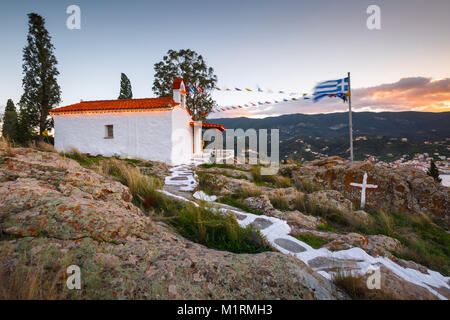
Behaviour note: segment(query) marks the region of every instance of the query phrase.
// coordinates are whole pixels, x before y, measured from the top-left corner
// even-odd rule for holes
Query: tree
[[[49,110],[59,104],[61,92],[56,78],[59,74],[56,67],[57,61],[53,53],[54,47],[51,42],[51,38],[45,27],[45,20],[39,15],[35,13],[31,13],[27,15],[29,19],[28,28],[27,44],[23,51],[23,71],[24,77],[22,81],[24,92],[20,100],[21,112],[23,120],[20,125],[28,125],[27,132],[32,132],[34,128],[39,128],[39,140],[43,140],[43,131],[53,128],[53,122],[49,115]]]
[[[435,163],[432,159],[429,170],[428,169],[427,174],[432,177],[433,177],[436,182],[440,183],[442,180],[439,176],[439,172]]]
[[[207,66],[202,56],[189,49],[178,50],[180,51],[169,50],[162,60],[154,65],[155,73],[155,77],[152,88],[155,94],[161,96],[172,96],[172,87],[174,78],[180,77],[184,79],[188,90],[187,101],[187,106],[194,120],[204,120],[211,110],[216,104],[212,98],[210,92],[215,86],[217,82],[217,78],[212,67]],[[195,92],[189,92],[189,88],[193,88]],[[195,88],[202,88],[201,92]]]
[[[7,103],[3,117],[2,136],[13,141],[16,141],[17,137],[18,127],[18,120],[16,108],[12,100],[8,99]]]
[[[32,139],[33,135],[33,127],[31,126],[28,113],[26,112],[24,108],[20,107],[18,117],[18,127],[16,141],[25,146]]]
[[[123,73],[121,73],[121,77],[120,92],[118,99],[132,99],[132,90],[131,83],[128,77]]]

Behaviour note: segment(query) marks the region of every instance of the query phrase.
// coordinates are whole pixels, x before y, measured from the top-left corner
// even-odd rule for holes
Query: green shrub
[[[333,232],[337,233],[337,230],[333,227],[327,224],[322,224],[317,227],[317,230],[324,231]]]
[[[253,166],[252,167],[250,171],[252,176],[253,181],[256,185],[263,186],[272,186],[278,188],[286,188],[291,186],[292,184],[290,178],[284,176],[270,175],[262,175],[261,172],[261,166],[255,166],[257,165]]]
[[[296,236],[297,239],[306,243],[312,247],[316,249],[317,249],[324,245],[328,243],[329,241],[325,239],[314,235],[308,234],[300,234]]]
[[[182,235],[191,240],[205,245],[211,248],[230,251],[236,253],[257,253],[272,250],[261,234],[250,226],[243,228],[238,224],[235,218],[229,215],[219,213],[208,208],[202,207],[197,207],[187,204],[175,213],[174,218],[171,223],[177,230]]]
[[[60,154],[64,157],[70,158],[76,161],[81,165],[87,167],[91,166],[92,165],[96,165],[101,161],[105,159],[107,159],[101,156],[91,156],[81,153],[77,148],[71,147],[71,152],[66,153],[62,153]]]

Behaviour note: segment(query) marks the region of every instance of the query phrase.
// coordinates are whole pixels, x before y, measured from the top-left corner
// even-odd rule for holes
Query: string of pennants
[[[261,101],[255,102],[250,102],[246,104],[234,106],[218,106],[213,108],[210,112],[213,113],[231,110],[235,110],[264,105],[270,105],[289,102],[290,101],[294,101],[307,100],[311,99],[315,102],[325,97],[336,97],[342,99],[344,103],[345,103],[350,95],[349,86],[349,77],[341,79],[325,81],[320,83],[314,88],[314,92],[312,96],[305,93],[301,94],[301,98],[291,98],[294,95],[300,95],[294,92],[289,93],[289,98],[284,98],[281,100],[274,100],[262,102]],[[263,92],[273,94],[273,93],[282,94],[287,94],[286,91],[281,91],[275,92],[269,89],[267,90],[263,90],[259,87],[255,90],[247,88],[242,89],[237,87],[233,89],[227,87],[223,88],[213,88],[207,87],[204,89],[198,86],[193,87],[189,85],[188,90],[192,93],[205,91],[203,90],[231,91]]]
[[[274,94],[272,93],[281,94],[286,94],[287,92],[282,90],[278,91],[273,91],[269,89],[268,90],[264,90],[259,87],[256,89],[243,88],[243,89],[237,87],[233,88],[223,87],[224,88],[215,87],[217,88],[212,88],[212,89],[213,90],[225,92],[229,91],[242,92],[254,92],[267,93]],[[208,86],[204,89],[198,86],[193,87],[189,85],[188,90],[190,93],[201,92],[202,92],[206,90],[211,90]],[[291,95],[296,95],[297,93],[296,92],[292,92],[288,94]]]
[[[266,105],[271,105],[288,102],[290,101],[294,101],[307,100],[312,98],[305,94],[300,98],[285,98],[281,100],[274,100],[262,102],[261,101],[255,102],[250,102],[246,104],[234,106],[224,106],[214,107],[211,111],[211,113],[213,113],[232,110],[237,110],[246,108],[259,106]]]
[[[274,100],[262,102],[249,102],[246,104],[234,106],[221,106],[215,107],[209,112],[213,113],[232,110],[236,110],[264,105],[270,105],[293,101],[307,100],[312,98],[307,94],[303,93],[301,98],[290,98],[294,95],[299,95],[295,92],[289,92],[289,98],[284,98],[281,100]],[[279,90],[281,91],[264,90],[259,87],[256,89],[244,88],[240,88],[236,87],[232,89],[232,88],[225,87],[221,88],[217,87],[216,88],[212,88],[212,90],[224,92],[231,92],[229,91],[238,92],[252,92],[276,94],[287,94],[287,91]],[[211,88],[207,87],[204,89],[198,86],[193,87],[189,85],[188,90],[191,93],[199,92],[203,92],[204,90],[211,90]]]

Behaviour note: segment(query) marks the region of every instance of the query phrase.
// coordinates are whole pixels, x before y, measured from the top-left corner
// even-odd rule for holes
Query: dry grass
[[[98,171],[103,175],[108,176],[112,176],[128,187],[135,200],[139,203],[144,203],[148,196],[154,194],[155,190],[162,187],[162,182],[157,178],[151,176],[143,175],[138,168],[129,165],[122,161],[112,158],[114,159],[103,160],[99,162]]]
[[[275,186],[279,188],[287,188],[291,186],[292,186],[291,180],[289,177],[283,176],[274,176],[275,182]]]
[[[261,173],[261,168],[258,166],[252,166],[250,172],[252,176],[254,182],[263,182],[263,179]]]
[[[13,157],[16,153],[14,150],[12,143],[7,139],[3,137],[1,139],[1,147],[4,151],[4,154],[7,156]]]
[[[52,144],[47,143],[43,141],[39,141],[37,145],[38,149],[39,149],[46,152],[50,152],[57,153],[57,151]]]
[[[262,193],[262,192],[261,188],[253,185],[243,185],[241,188],[240,194],[244,199],[250,197],[260,196]]]
[[[66,299],[68,298],[61,287],[65,284],[64,278],[59,278],[56,273],[52,276],[44,270],[42,266],[31,267],[24,265],[20,265],[13,268],[5,269],[0,270],[0,300],[55,300]]]
[[[287,200],[285,192],[282,190],[275,190],[275,191],[270,198],[270,201],[274,207],[280,210],[285,211],[289,209],[289,204]]]
[[[298,177],[295,179],[295,186],[297,189],[298,190],[307,193],[312,193],[316,191],[319,191],[323,188],[311,182],[304,178]]]
[[[385,211],[384,210],[380,210],[379,212],[379,216],[382,227],[388,235],[392,235],[394,231],[394,223],[391,216]]]
[[[71,152],[70,153],[72,158],[79,161],[86,161],[87,157],[82,153],[75,147],[71,146],[70,148]]]
[[[299,192],[296,192],[295,194],[294,203],[294,209],[299,211],[303,213],[306,213],[307,209],[306,204],[306,197],[303,193]]]
[[[364,276],[354,273],[350,271],[346,271],[339,267],[337,271],[333,276],[332,280],[335,285],[340,288],[349,295],[352,299],[359,300],[393,300],[394,298],[390,294],[386,293],[382,289],[369,289],[367,286],[366,279]]]

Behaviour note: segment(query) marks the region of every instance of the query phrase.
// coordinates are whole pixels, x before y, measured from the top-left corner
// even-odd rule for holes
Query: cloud
[[[365,88],[352,89],[352,109],[355,111],[370,111],[374,112],[389,111],[408,111],[406,110],[438,112],[450,111],[450,78],[439,79],[435,79],[423,77],[410,77],[401,79],[395,83],[383,84],[377,86]],[[315,104],[310,100],[301,100],[297,102],[289,102],[277,104],[225,112],[210,115],[210,118],[231,117],[237,117],[241,116],[250,117],[260,117],[275,116],[283,114],[300,113],[326,113],[347,111],[349,107],[338,99],[329,99],[325,98]]]
[[[387,84],[383,84],[378,86],[366,88],[354,89],[353,96],[358,107],[382,107],[391,110],[390,108],[410,110],[431,111],[435,112],[450,111],[450,78],[436,79],[421,77],[401,78],[398,82]]]

